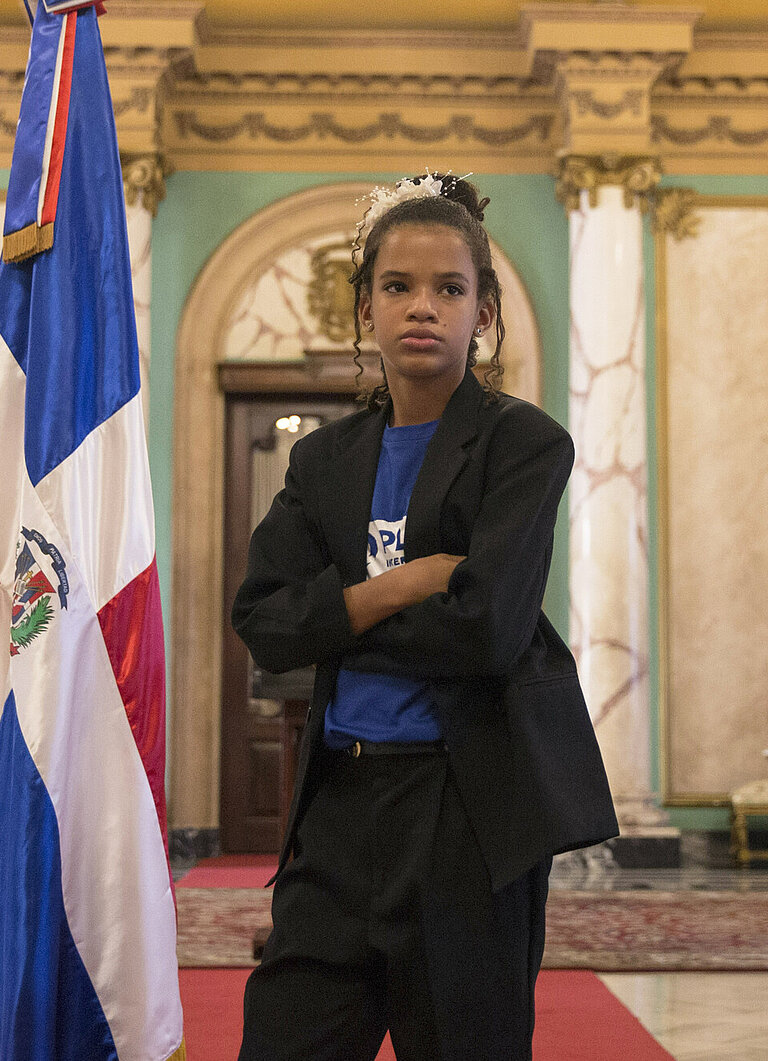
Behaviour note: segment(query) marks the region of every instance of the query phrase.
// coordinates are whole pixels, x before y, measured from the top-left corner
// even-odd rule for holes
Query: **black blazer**
[[[390,410],[360,411],[316,430],[293,446],[285,485],[251,538],[247,575],[233,605],[232,622],[259,666],[275,673],[317,663],[315,687],[299,759],[296,784],[280,867],[290,858],[296,823],[316,784],[325,713],[340,666],[430,680],[448,748],[450,764],[495,889],[505,886],[545,855],[597,843],[619,833],[603,765],[570,652],[541,611],[558,505],[573,464],[573,445],[567,432],[537,407],[508,395],[491,404],[470,370],[449,401],[429,446],[408,506],[405,560],[440,552],[467,556],[450,577],[449,590],[405,609],[357,637],[351,634],[342,589],[366,579],[367,532],[382,434]]]

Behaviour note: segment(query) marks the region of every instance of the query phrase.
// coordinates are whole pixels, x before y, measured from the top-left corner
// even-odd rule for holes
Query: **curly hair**
[[[360,356],[361,331],[358,311],[362,292],[372,292],[374,266],[378,251],[386,235],[394,228],[403,224],[445,226],[458,231],[464,239],[470,252],[477,276],[478,299],[492,299],[495,310],[496,346],[483,382],[488,401],[496,401],[503,374],[500,355],[505,332],[501,306],[501,289],[492,261],[488,237],[482,223],[489,198],[479,199],[477,189],[467,180],[435,173],[433,177],[442,181],[442,194],[406,199],[396,204],[376,221],[366,239],[361,261],[357,264],[349,281],[354,288],[355,363],[358,369],[357,378],[359,384],[363,371]],[[369,391],[361,391],[361,398],[371,410],[381,407],[390,397],[383,360],[381,366],[383,382]],[[476,340],[472,338],[467,351],[467,367],[476,365],[478,346]],[[413,178],[413,183],[418,183],[423,177]],[[357,240],[353,252],[359,250],[359,244]]]

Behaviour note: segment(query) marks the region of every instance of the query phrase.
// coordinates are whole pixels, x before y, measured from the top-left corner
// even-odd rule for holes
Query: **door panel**
[[[278,851],[292,788],[297,751],[313,680],[312,667],[277,676],[257,668],[231,627],[229,617],[232,603],[245,571],[250,534],[254,525],[266,514],[274,496],[282,486],[290,449],[296,438],[357,408],[349,398],[330,395],[276,398],[234,394],[227,396],[225,493],[220,828],[222,850],[229,853],[244,852],[270,853]]]

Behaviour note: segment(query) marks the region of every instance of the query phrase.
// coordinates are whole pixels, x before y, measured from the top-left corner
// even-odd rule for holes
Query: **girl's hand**
[[[412,580],[411,592],[413,597],[407,603],[419,603],[434,593],[447,592],[449,580],[455,568],[466,557],[440,553],[413,560],[402,568]]]
[[[344,589],[344,597],[352,632],[359,635],[385,619],[411,605],[419,603],[435,593],[446,592],[450,578],[455,568],[465,557],[442,553],[415,559],[405,564],[393,568],[374,578]]]

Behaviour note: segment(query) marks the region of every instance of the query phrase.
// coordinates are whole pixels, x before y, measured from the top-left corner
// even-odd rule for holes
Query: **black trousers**
[[[544,915],[551,858],[544,861],[500,892],[492,893],[484,863],[459,797],[445,753],[351,758],[340,752],[326,752],[321,783],[299,825],[296,856],[278,876],[273,897],[274,930],[265,947],[263,961],[247,981],[244,1004],[244,1036],[238,1061],[373,1061],[388,1028],[398,1061],[530,1061],[534,1019],[534,988],[544,947]]]

